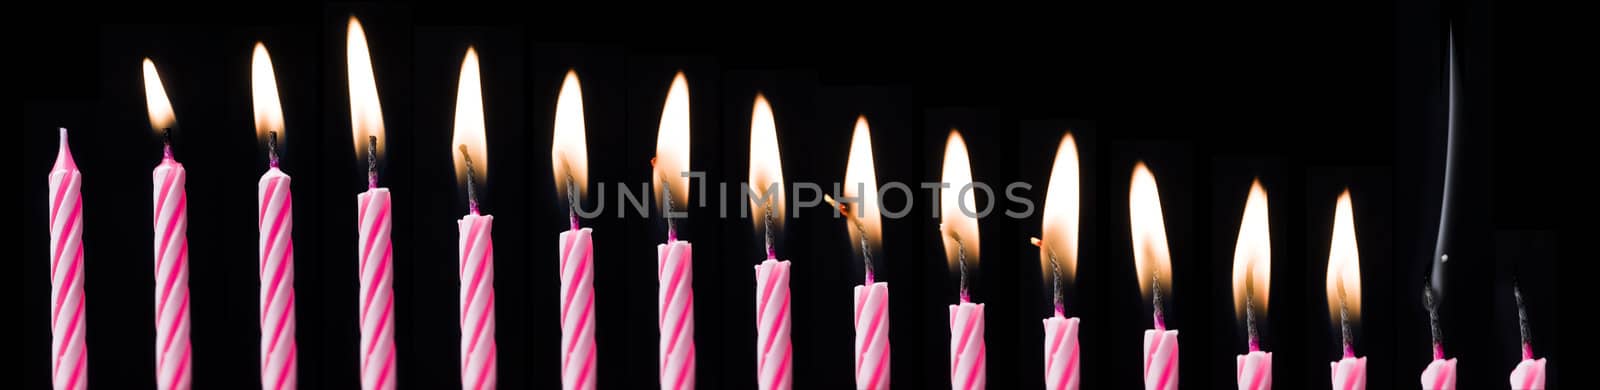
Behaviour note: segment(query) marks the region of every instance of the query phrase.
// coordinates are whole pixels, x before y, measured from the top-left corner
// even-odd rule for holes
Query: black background
[[[455,5],[280,5],[231,11],[154,7],[50,12],[24,41],[22,153],[22,383],[29,389],[49,384],[48,270],[44,180],[56,150],[55,127],[69,127],[84,186],[90,380],[98,386],[143,388],[154,382],[150,290],[148,171],[159,160],[158,139],[148,128],[137,62],[148,55],[157,63],[178,117],[176,154],[189,170],[195,381],[200,387],[248,387],[257,383],[256,282],[252,189],[266,161],[251,124],[248,69],[251,44],[263,39],[272,53],[285,112],[284,169],[295,178],[300,383],[309,389],[358,387],[354,195],[365,188],[350,136],[343,53],[346,17],[360,15],[368,36],[389,137],[381,181],[395,192],[397,332],[401,386],[439,389],[457,384],[455,223],[466,207],[450,166],[448,143],[461,58],[468,43],[480,49],[490,149],[485,210],[496,218],[500,383],[508,388],[548,388],[558,384],[557,276],[551,241],[565,226],[546,162],[556,93],[565,70],[577,69],[584,87],[593,203],[605,181],[606,216],[584,222],[595,229],[600,384],[608,389],[655,386],[654,251],[666,228],[661,218],[617,218],[616,183],[647,183],[660,107],[673,71],[684,70],[691,84],[692,167],[729,186],[731,218],[716,219],[716,193],[680,227],[695,246],[698,381],[705,389],[754,387],[752,266],[762,254],[750,221],[737,217],[737,187],[746,175],[750,107],[755,93],[765,92],[775,109],[786,180],[828,183],[842,179],[854,117],[865,113],[872,126],[879,183],[937,181],[946,136],[957,127],[969,144],[975,179],[992,183],[1031,182],[1030,197],[1041,212],[1049,166],[1062,131],[1075,130],[1086,176],[1079,278],[1067,295],[1068,314],[1083,318],[1084,388],[1133,388],[1139,384],[1137,346],[1150,312],[1137,291],[1127,241],[1127,177],[1136,158],[1149,162],[1160,184],[1175,271],[1168,323],[1183,332],[1183,384],[1231,387],[1233,356],[1243,351],[1242,329],[1233,321],[1226,274],[1248,178],[1261,175],[1271,197],[1275,283],[1264,345],[1275,353],[1278,386],[1321,388],[1338,339],[1321,295],[1333,199],[1345,185],[1354,190],[1365,299],[1357,351],[1369,357],[1369,388],[1413,388],[1428,358],[1426,319],[1418,295],[1438,224],[1444,138],[1443,47],[1447,21],[1453,19],[1463,65],[1464,119],[1453,268],[1444,307],[1447,354],[1461,359],[1461,388],[1502,388],[1517,354],[1508,282],[1519,279],[1531,305],[1536,353],[1551,359],[1551,388],[1558,388],[1557,286],[1557,267],[1572,220],[1559,189],[1561,165],[1547,160],[1544,115],[1527,115],[1528,77],[1502,69],[1529,63],[1528,48],[1503,42],[1542,36],[1505,28],[1496,3],[1387,3],[1190,5],[1157,10],[1087,7],[1033,18],[974,21],[844,12],[790,21],[704,15],[685,19],[613,20],[602,14]],[[779,256],[794,261],[795,381],[800,388],[844,388],[851,383],[848,288],[862,279],[841,223],[816,206],[791,215],[779,245]],[[917,189],[909,219],[886,221],[879,278],[891,283],[895,385],[935,389],[948,384],[946,306],[955,301],[956,280],[942,258],[928,192]],[[1037,388],[1040,383],[1039,320],[1050,312],[1029,236],[1038,234],[1039,218],[1011,220],[1004,200],[985,221],[975,299],[988,304],[989,381],[997,388]]]

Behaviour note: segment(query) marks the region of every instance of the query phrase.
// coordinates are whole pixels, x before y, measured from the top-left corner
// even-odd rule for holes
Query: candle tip
[[[377,137],[374,135],[368,137],[368,153],[367,157],[368,167],[368,188],[373,189],[378,187],[377,160]],[[353,15],[351,20],[354,20]]]
[[[162,134],[163,154],[163,158],[168,160],[173,159],[172,140],[172,133],[171,128],[164,128]]]
[[[458,147],[462,154],[466,166],[467,174],[466,182],[469,210],[471,214],[475,215],[479,214],[479,202],[475,180],[476,173],[473,161],[466,145],[459,143]]]
[[[277,131],[269,131],[267,140],[268,144],[268,150],[269,166],[273,168],[279,167],[279,155],[277,150],[278,146]]]

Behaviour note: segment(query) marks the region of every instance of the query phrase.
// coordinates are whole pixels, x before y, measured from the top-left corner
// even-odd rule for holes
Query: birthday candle
[[[279,132],[283,130],[283,120],[270,58],[263,43],[257,42],[252,59],[253,102],[257,135],[265,134],[268,145],[269,169],[258,182],[259,287],[260,327],[260,356],[262,389],[297,389],[297,348],[295,338],[293,223],[293,203],[290,188],[290,177],[280,169],[277,142]]]
[[[488,163],[485,136],[485,126],[478,57],[474,47],[469,46],[463,61],[456,106],[455,126],[452,143],[457,146],[455,156],[458,178],[464,179],[467,188],[469,213],[458,221],[459,235],[459,293],[461,337],[460,342],[460,362],[463,389],[494,389],[497,385],[497,349],[495,336],[494,253],[491,235],[493,216],[480,213],[480,204],[476,186],[481,177],[486,178]]]
[[[694,389],[696,376],[692,247],[688,241],[680,240],[674,219],[686,213],[675,207],[680,204],[686,204],[688,196],[688,178],[683,175],[689,172],[689,105],[688,84],[683,73],[679,71],[674,78],[664,104],[657,140],[656,157],[652,159],[654,198],[667,223],[667,242],[658,245],[658,326],[659,332],[658,365],[659,385],[661,389],[681,390]]]
[[[83,221],[81,196],[82,176],[75,163],[67,142],[67,129],[60,128],[60,143],[57,159],[48,177],[50,209],[51,267],[52,385],[57,389],[87,389],[87,361],[84,283]]]
[[[950,350],[950,374],[952,390],[986,389],[986,357],[984,304],[971,302],[969,268],[978,264],[980,239],[976,216],[964,212],[976,208],[972,189],[960,190],[973,184],[971,165],[964,141],[958,131],[952,130],[947,142],[942,173],[942,182],[950,185],[950,190],[940,192],[940,226],[948,263],[959,270],[959,303],[949,306]]]
[[[775,228],[782,225],[785,204],[781,163],[772,109],[763,95],[757,94],[752,115],[749,178],[752,211],[757,230],[765,235],[765,260],[755,267],[755,274],[758,387],[763,390],[785,390],[793,387],[791,328],[791,303],[789,285],[791,266],[788,260],[778,260],[774,244]]]
[[[188,284],[187,209],[185,188],[186,174],[183,165],[173,158],[170,129],[176,123],[173,111],[153,62],[147,58],[143,62],[145,87],[152,127],[161,130],[163,135],[163,161],[152,171],[154,223],[156,349],[157,388],[165,390],[190,388],[192,374],[190,336],[190,314]]]
[[[364,390],[389,390],[397,387],[396,348],[394,340],[393,253],[391,239],[393,213],[390,189],[378,186],[377,162],[384,133],[383,119],[364,31],[357,18],[350,16],[347,33],[347,69],[351,110],[352,133],[358,157],[364,150],[367,164],[367,191],[358,194],[358,219],[359,325],[361,337],[359,342],[361,383]]]
[[[1154,175],[1141,160],[1134,168],[1130,186],[1130,226],[1135,265],[1141,285],[1141,291],[1152,299],[1154,329],[1145,330],[1143,347],[1143,377],[1146,390],[1176,390],[1178,382],[1178,330],[1167,330],[1164,316],[1163,291],[1171,291],[1171,256],[1167,243],[1159,195]]]
[[[585,143],[585,127],[581,88],[576,72],[569,70],[558,95],[552,145],[552,164],[557,189],[568,197],[570,229],[558,236],[561,308],[560,321],[562,331],[561,348],[563,390],[594,389],[596,385],[595,303],[593,289],[593,262],[592,229],[580,227],[578,209],[587,181],[587,153]]]

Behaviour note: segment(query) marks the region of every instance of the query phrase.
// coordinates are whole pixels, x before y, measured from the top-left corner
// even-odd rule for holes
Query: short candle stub
[[[469,210],[471,214],[475,215],[479,214],[479,204],[475,180],[475,168],[469,152],[467,146],[463,144],[458,146],[463,156],[465,162],[467,174],[466,182]]]
[[[374,189],[378,187],[377,160],[377,140],[376,136],[369,136],[367,161],[368,165],[368,169],[367,169],[369,189]]]

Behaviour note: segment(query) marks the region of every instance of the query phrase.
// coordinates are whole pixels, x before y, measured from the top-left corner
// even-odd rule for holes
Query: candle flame
[[[347,76],[349,92],[351,127],[355,152],[359,160],[366,161],[369,137],[376,137],[378,158],[385,154],[386,148],[385,128],[365,32],[357,18],[352,15],[349,19],[347,34]]]
[[[1043,213],[1043,224],[1040,238],[1033,239],[1040,250],[1041,275],[1049,284],[1054,274],[1051,268],[1052,255],[1061,269],[1063,283],[1074,279],[1078,254],[1081,184],[1079,160],[1075,138],[1068,132],[1061,140],[1051,171]]]
[[[554,179],[558,194],[566,197],[569,180],[576,185],[580,196],[586,193],[587,181],[587,172],[586,131],[582,95],[579,79],[575,70],[568,70],[557,99],[551,155]]]
[[[758,93],[755,98],[751,122],[748,184],[750,188],[752,220],[758,232],[764,232],[767,215],[770,209],[773,229],[781,228],[785,215],[785,196],[784,183],[774,115],[768,100],[763,95]],[[769,204],[759,203],[757,198],[768,198]],[[768,194],[769,187],[773,192]]]
[[[870,130],[867,120],[864,115],[858,117],[854,129],[842,192],[844,197],[857,199],[857,202],[843,206],[849,217],[859,221],[860,229],[853,223],[849,225],[852,247],[857,251],[863,250],[858,243],[864,239],[871,245],[881,244],[881,213],[879,205]]]
[[[1340,318],[1339,312],[1341,303],[1346,306],[1352,322],[1360,319],[1361,290],[1359,256],[1350,190],[1346,189],[1337,200],[1326,275],[1326,288],[1331,321],[1338,322]]]
[[[975,200],[976,187],[962,194],[961,189],[973,183],[970,162],[966,146],[962,137],[956,129],[952,129],[948,139],[943,162],[941,181],[951,187],[940,190],[940,227],[948,266],[953,270],[958,269],[960,257],[964,255],[969,266],[978,264],[980,241],[978,225],[975,215],[963,211],[963,207],[973,213],[979,210]]]
[[[256,134],[259,139],[264,140],[268,137],[269,132],[277,132],[280,138],[284,136],[284,120],[272,62],[264,43],[258,41],[253,50],[251,70],[252,76],[252,102],[254,113]]]
[[[1258,316],[1267,312],[1270,286],[1271,254],[1268,202],[1267,195],[1258,178],[1252,183],[1246,200],[1234,254],[1232,279],[1235,315],[1242,321],[1246,315],[1248,297],[1250,309],[1256,310]]]
[[[1164,226],[1164,221],[1157,184],[1154,175],[1143,161],[1136,163],[1132,176],[1129,193],[1130,225],[1134,258],[1141,293],[1147,298],[1151,297],[1152,279],[1159,277],[1159,281],[1163,295],[1172,295],[1171,258]]]
[[[670,196],[675,209],[685,208],[688,203],[689,178],[683,174],[690,171],[690,105],[688,84],[684,73],[680,71],[674,77],[665,100],[658,131],[652,178],[654,193],[654,201],[663,211],[668,206],[663,203],[663,191],[667,191],[666,196]]]
[[[481,88],[478,56],[474,47],[469,46],[463,59],[457,95],[455,119],[451,147],[458,182],[463,184],[468,180],[467,159],[471,159],[473,167],[473,179],[480,185],[486,182],[489,165],[487,154],[485,135],[485,121]],[[465,146],[465,152],[460,146]]]
[[[161,79],[153,62],[150,58],[143,58],[143,71],[144,87],[149,118],[152,130],[158,134],[167,129],[175,126],[175,114]]]

